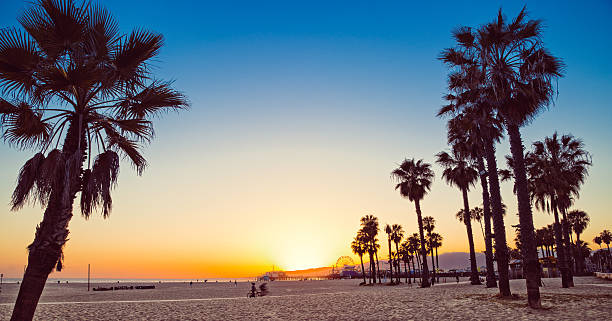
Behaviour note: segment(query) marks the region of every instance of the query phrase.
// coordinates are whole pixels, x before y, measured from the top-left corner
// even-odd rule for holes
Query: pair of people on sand
[[[249,297],[264,296],[268,294],[267,283],[264,283],[260,285],[259,290],[258,292],[254,282],[252,282],[251,285],[251,292],[249,293]]]

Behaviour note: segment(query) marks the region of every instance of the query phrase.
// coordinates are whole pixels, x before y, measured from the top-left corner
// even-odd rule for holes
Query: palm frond
[[[4,140],[10,144],[23,149],[43,144],[50,136],[51,125],[45,123],[42,119],[42,114],[34,110],[29,104],[22,102],[17,106],[9,106],[9,103],[4,100],[1,103],[3,111],[9,111],[10,113],[2,114],[1,123],[5,129],[2,134]]]
[[[118,104],[118,116],[121,118],[145,118],[156,115],[163,111],[183,109],[187,108],[189,104],[183,94],[172,89],[169,83],[158,82],[154,82],[135,95],[129,96],[124,100]]]
[[[34,185],[37,178],[39,167],[46,157],[41,153],[36,153],[32,158],[27,161],[21,169],[17,181],[17,185],[12,195],[11,202],[11,210],[19,210],[33,195]]]
[[[89,185],[84,201],[86,206],[85,211],[82,206],[82,213],[86,218],[91,214],[91,210],[97,206],[99,201],[102,203],[102,211],[104,218],[108,217],[112,208],[112,202],[111,191],[116,184],[119,172],[119,156],[113,151],[107,151],[98,155],[92,168],[90,177],[88,177],[88,184],[93,184],[96,186],[90,187]]]
[[[40,56],[37,50],[35,42],[24,32],[11,28],[0,29],[0,87],[4,93],[11,92],[19,94],[30,93],[33,89],[36,83],[36,79],[33,72],[37,67],[42,58]]]

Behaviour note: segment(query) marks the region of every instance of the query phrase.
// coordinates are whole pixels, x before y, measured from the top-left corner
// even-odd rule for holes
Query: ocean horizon
[[[177,279],[151,278],[91,278],[89,283],[98,283],[102,284],[107,283],[174,283],[185,283],[189,282],[206,283],[239,282],[251,282],[257,280],[257,277],[242,277],[240,278],[209,278]],[[60,280],[60,284],[71,283],[87,283],[87,278],[48,278],[46,283],[51,284],[56,284]],[[3,278],[2,284],[5,284],[21,282],[23,278]]]

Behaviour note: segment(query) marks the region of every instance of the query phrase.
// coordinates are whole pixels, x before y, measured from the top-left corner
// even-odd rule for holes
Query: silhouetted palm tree
[[[576,246],[579,250],[580,238],[580,234],[582,234],[588,225],[590,219],[587,213],[581,210],[573,210],[568,213],[567,216],[571,228],[576,234]],[[578,273],[584,273],[584,256],[580,255],[583,253],[577,250],[576,269]]]
[[[392,264],[393,259],[391,243],[392,241],[392,232],[393,232],[391,227],[388,223],[385,227],[385,232],[387,233],[388,239],[388,250],[389,254],[388,261],[390,269],[390,282],[393,283],[393,262]]]
[[[357,235],[353,241],[352,240],[351,247],[352,251],[359,256],[360,260],[363,280],[363,284],[366,284],[366,279],[364,266],[363,261],[363,256],[367,251],[367,243],[366,236],[360,230],[357,234]]]
[[[399,285],[400,281],[400,274],[399,261],[401,257],[400,254],[399,244],[404,236],[404,232],[402,226],[398,224],[393,224],[391,227],[392,232],[391,233],[391,237],[392,241],[395,243],[396,251],[397,255],[398,253],[397,262],[397,282]]]
[[[405,159],[398,168],[394,170],[390,175],[398,181],[395,187],[395,189],[400,191],[400,195],[415,203],[415,206],[419,228],[421,250],[421,254],[423,259],[422,264],[423,268],[421,272],[421,287],[430,287],[426,257],[427,255],[423,229],[422,212],[421,214],[420,202],[430,189],[434,174],[430,167],[430,164],[426,163],[421,160],[416,161],[413,159]]]
[[[609,244],[612,242],[612,233],[608,230],[603,230],[600,234],[601,241],[606,244],[607,248],[608,248],[608,252],[610,252]]]
[[[416,268],[414,262],[416,258],[416,260],[420,270],[422,270],[421,259],[420,261],[419,255],[421,252],[421,244],[420,240],[419,235],[418,233],[414,233],[410,236],[409,236],[407,240],[409,244],[409,247],[410,253],[414,255],[413,262],[412,260],[413,266],[413,271],[415,272],[414,277],[414,282],[416,282]]]
[[[380,246],[376,237],[379,231],[379,227],[378,218],[372,215],[367,215],[361,218],[361,224],[363,233],[366,235],[366,239],[368,244],[368,251],[370,258],[371,272],[371,276],[374,283],[376,283],[376,278],[379,273],[377,266],[378,259],[377,256],[377,252]],[[380,282],[380,275],[379,280]]]
[[[481,68],[478,64],[478,47],[474,45],[474,39],[470,29],[465,27],[455,30],[454,36],[460,46],[443,51],[440,59],[456,70],[449,75],[449,90],[454,93],[446,96],[450,103],[439,110],[438,116],[450,114],[456,116],[448,122],[448,141],[451,146],[464,145],[464,149],[470,151],[470,156],[475,160],[479,174],[482,188],[486,237],[487,287],[497,287],[493,268],[492,237],[489,218],[493,217],[493,225],[495,232],[496,254],[500,285],[500,295],[505,296],[510,296],[508,268],[508,257],[500,191],[495,151],[495,143],[499,142],[502,134],[501,120],[496,116],[487,96],[490,94],[490,88],[485,84]],[[484,158],[488,163],[485,169]]]
[[[584,181],[590,161],[588,152],[584,150],[582,142],[570,135],[564,135],[559,138],[555,132],[551,137],[547,137],[542,141],[533,142],[533,150],[525,155],[526,166],[529,177],[529,186],[531,197],[537,208],[553,212],[555,220],[555,237],[557,244],[559,268],[562,274],[562,287],[573,286],[573,281],[568,264],[570,247],[569,240],[569,228],[563,229],[559,221],[558,209],[567,207],[572,195],[578,197],[580,186]],[[508,164],[512,167],[517,166],[513,158],[508,158]]]
[[[435,279],[436,273],[436,268],[434,260],[434,249],[432,245],[431,234],[435,228],[435,220],[434,218],[430,216],[425,216],[427,217],[423,217],[423,227],[427,234],[426,235],[427,246],[429,250],[430,256],[431,254],[432,270],[433,276]]]
[[[468,198],[468,192],[478,178],[478,173],[469,159],[453,148],[452,154],[445,152],[438,153],[436,162],[445,168],[444,169],[442,176],[449,185],[458,187],[462,192],[465,216],[464,222],[467,230],[470,253],[470,257],[471,275],[470,279],[472,285],[481,284],[478,274],[475,253],[470,214],[470,210]]]
[[[54,270],[62,270],[63,248],[67,241],[69,223],[73,214],[73,202],[79,192],[81,213],[86,219],[99,208],[104,218],[110,214],[112,203],[111,191],[117,182],[120,154],[126,156],[140,175],[145,168],[146,161],[139,151],[141,145],[150,141],[153,135],[153,126],[149,119],[165,111],[187,108],[188,104],[184,96],[171,88],[169,83],[156,80],[151,73],[150,63],[163,45],[163,36],[140,28],[122,36],[115,20],[103,6],[89,4],[80,6],[73,1],[40,0],[33,3],[18,20],[25,31],[14,28],[0,29],[0,88],[6,99],[0,98],[0,121],[5,141],[16,147],[33,149],[38,152],[22,167],[11,201],[12,209],[17,210],[29,201],[37,201],[46,208],[32,244],[28,246],[28,263],[13,311],[12,320],[31,320],[48,276]]]
[[[410,268],[410,262],[412,258],[412,254],[409,248],[409,244],[407,239],[401,244],[400,249],[400,257],[404,264],[405,278],[405,282],[408,283],[412,283],[412,282],[409,270]]]
[[[432,246],[435,250],[436,264],[436,269],[440,270],[439,269],[439,268],[438,248],[442,246],[443,237],[439,234],[435,232],[432,232],[430,236],[430,241],[432,245]]]
[[[548,105],[553,96],[553,84],[555,79],[562,76],[562,62],[551,54],[543,47],[541,25],[540,20],[527,20],[524,8],[513,21],[509,22],[505,20],[500,9],[497,19],[485,25],[478,30],[478,41],[481,47],[482,59],[485,64],[487,83],[491,85],[494,94],[491,98],[495,109],[503,119],[508,133],[514,166],[514,174],[519,213],[525,270],[529,305],[533,308],[541,308],[538,276],[539,270],[527,178],[524,160],[522,140],[519,128],[529,122],[543,108]]]

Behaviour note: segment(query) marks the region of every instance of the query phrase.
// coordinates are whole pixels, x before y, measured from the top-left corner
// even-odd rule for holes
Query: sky
[[[332,265],[341,255],[352,255],[350,245],[363,215],[374,214],[382,225],[398,223],[410,234],[418,231],[414,205],[397,193],[389,174],[405,157],[434,162],[434,154],[447,149],[444,119],[434,117],[446,92],[447,69],[437,58],[442,50],[453,45],[451,30],[460,25],[477,26],[494,19],[500,6],[508,18],[514,17],[525,3],[521,1],[334,2],[328,1],[112,1],[100,2],[112,12],[124,33],[140,27],[163,33],[166,43],[154,64],[154,73],[159,79],[174,80],[173,85],[190,99],[192,109],[156,118],[156,139],[143,150],[150,166],[140,177],[123,161],[118,186],[113,193],[113,212],[107,220],[96,214],[87,221],[75,210],[65,251],[65,270],[51,277],[85,277],[90,263],[94,277],[131,278],[200,278],[256,276],[275,267],[289,270]],[[611,1],[530,1],[526,3],[530,17],[544,20],[546,47],[566,64],[566,76],[558,81],[559,93],[554,104],[521,131],[526,146],[556,132],[569,133],[583,139],[593,158],[593,166],[574,208],[585,210],[592,220],[581,238],[588,242],[603,229],[612,229],[609,206],[612,148],[612,113],[609,100],[612,77]],[[0,271],[7,277],[20,277],[27,260],[26,246],[33,240],[35,229],[44,211],[37,204],[12,213],[8,204],[19,169],[35,152],[16,150],[0,142]],[[466,230],[454,217],[462,204],[461,193],[441,180],[441,167],[432,165],[437,177],[421,205],[423,214],[436,218],[436,230],[445,238],[439,253],[468,251]],[[16,19],[29,4],[24,1],[0,1],[0,27],[17,26]],[[506,224],[508,242],[513,245],[516,205],[511,183],[502,183],[502,196],[509,209]],[[536,228],[553,223],[553,215],[533,210]],[[510,153],[507,140],[497,146],[498,166],[505,167],[503,156]],[[473,226],[476,251],[485,250],[479,225]],[[471,207],[482,204],[479,186],[469,194]],[[386,253],[386,238],[381,235],[381,253]]]

